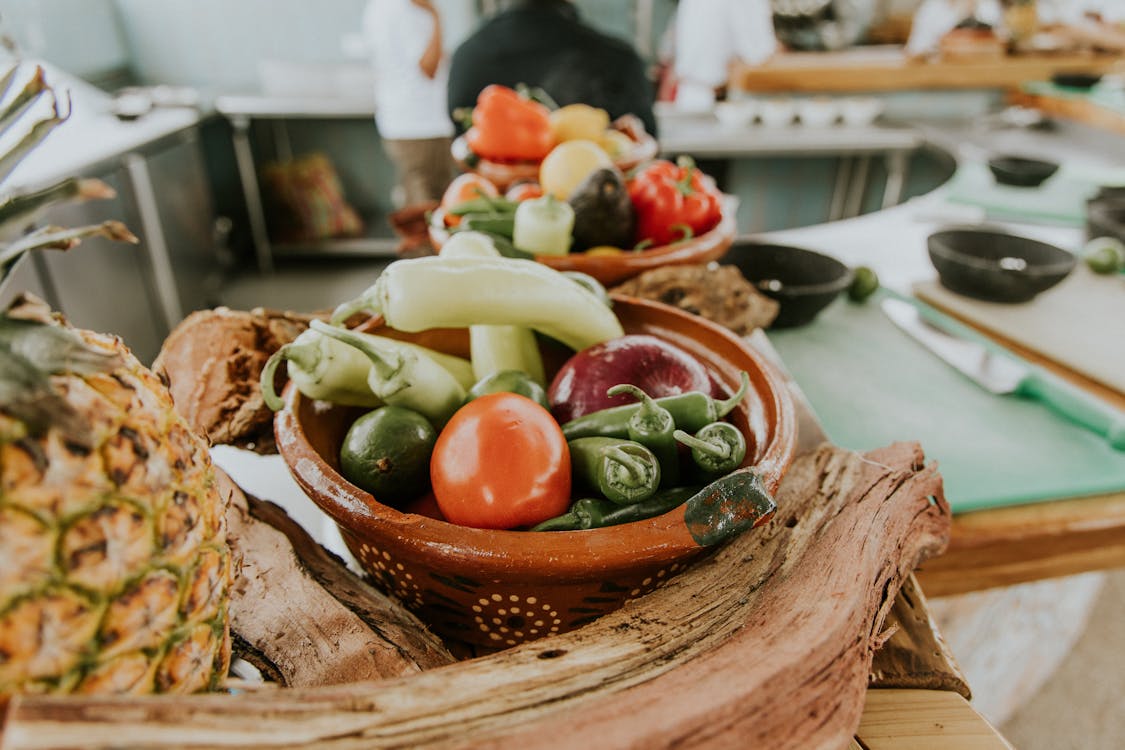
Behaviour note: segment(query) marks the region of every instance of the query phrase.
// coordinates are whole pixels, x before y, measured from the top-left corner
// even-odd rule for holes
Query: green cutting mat
[[[918,440],[929,459],[936,459],[945,482],[945,494],[956,512],[1125,490],[1125,453],[1114,451],[1098,436],[1063,419],[1038,402],[989,394],[944,363],[890,323],[875,300],[858,306],[840,299],[807,327],[769,332],[769,339],[806,395],[833,442],[852,449],[867,450],[903,440]]]
[[[1095,194],[1101,185],[1125,185],[1125,169],[1063,163],[1055,174],[1037,188],[1014,187],[997,184],[986,163],[964,162],[947,185],[947,201],[954,203],[976,206],[984,209],[993,220],[1011,219],[1078,227],[1084,226],[1087,199]]]

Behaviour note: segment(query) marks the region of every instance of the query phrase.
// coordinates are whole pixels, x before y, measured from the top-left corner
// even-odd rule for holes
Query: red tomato
[[[434,495],[442,513],[449,522],[477,528],[508,529],[532,525],[564,513],[570,505],[571,473],[569,449],[560,427],[548,411],[533,400],[514,393],[498,392],[473,399],[457,411],[441,432],[433,450],[430,469]]]
[[[499,197],[499,191],[495,184],[485,178],[473,173],[463,173],[454,179],[445,190],[440,204],[445,213],[444,219],[447,226],[455,226],[460,223],[462,217],[450,215],[448,211],[454,206],[483,196],[492,197]]]
[[[536,182],[522,182],[514,185],[507,190],[505,197],[509,200],[518,202],[531,199],[542,197],[544,193],[541,186]]]

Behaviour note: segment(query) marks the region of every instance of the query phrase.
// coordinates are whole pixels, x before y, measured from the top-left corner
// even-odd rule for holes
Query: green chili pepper
[[[706,425],[718,421],[730,413],[745,396],[749,388],[749,376],[745,371],[740,374],[741,383],[737,392],[728,399],[718,400],[698,390],[655,399],[656,403],[670,412],[677,428],[694,433]],[[568,440],[593,436],[626,438],[628,434],[628,421],[633,414],[641,408],[641,404],[635,403],[612,407],[576,418],[562,425],[563,432]]]
[[[507,258],[524,259],[530,260],[534,259],[534,254],[516,248],[512,242],[511,237],[493,232],[484,231],[483,233],[489,236],[500,255]]]
[[[588,274],[577,271],[562,271],[561,273],[593,293],[608,307],[613,308],[613,303],[606,288],[596,279]]]
[[[514,230],[515,219],[513,214],[477,213],[471,213],[464,216],[460,226],[465,230],[486,232],[511,238]]]
[[[517,202],[502,198],[482,195],[480,197],[461,202],[449,208],[447,213],[451,215],[460,216],[471,214],[513,214],[518,206]]]
[[[632,395],[640,401],[640,408],[633,413],[627,421],[627,435],[628,439],[639,443],[650,449],[658,459],[661,467],[661,485],[668,486],[675,484],[679,476],[679,447],[673,436],[676,426],[671,412],[659,404],[640,388],[630,384],[615,385],[606,391],[608,396],[623,394]]]
[[[693,436],[681,430],[675,430],[674,439],[691,448],[692,459],[698,468],[708,476],[717,476],[726,474],[737,468],[745,457],[747,447],[745,438],[739,429],[727,422],[714,422],[703,427]]]
[[[557,531],[580,530],[599,528],[648,519],[661,515],[680,506],[699,491],[699,487],[678,487],[659,491],[647,499],[630,505],[619,505],[603,498],[583,498],[575,501],[568,512],[532,527],[531,531]]]
[[[538,403],[545,408],[549,409],[549,404],[544,387],[534,380],[528,373],[517,370],[502,370],[480,380],[470,388],[467,395],[466,402],[484,395],[499,392],[509,392],[524,396]]]
[[[379,337],[329,325],[314,319],[310,324],[311,329],[356,348],[371,364],[367,377],[367,383],[372,392],[386,404],[400,406],[419,412],[426,417],[437,427],[441,427],[464,402],[466,391],[456,378],[433,359],[419,351],[390,346]]]
[[[595,489],[607,499],[621,505],[639,502],[652,496],[658,488],[660,480],[660,464],[651,450],[636,442],[622,439],[599,437],[586,437],[569,441],[573,482],[577,485]]]

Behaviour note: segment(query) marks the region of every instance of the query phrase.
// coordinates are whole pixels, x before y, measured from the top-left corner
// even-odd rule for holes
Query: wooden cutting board
[[[1003,304],[975,300],[950,291],[935,281],[921,283],[913,289],[919,298],[988,333],[998,336],[1076,372],[1120,394],[1125,394],[1125,275],[1099,276],[1080,264],[1063,282],[1024,304]]]

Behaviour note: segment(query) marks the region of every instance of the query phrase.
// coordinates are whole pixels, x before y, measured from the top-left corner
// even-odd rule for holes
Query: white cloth
[[[676,13],[674,51],[675,57],[674,70],[677,80],[677,107],[691,109],[709,107],[714,101],[713,89],[727,81],[730,63],[737,59],[752,65],[761,64],[776,52],[778,45],[774,31],[769,0],[681,0]]]
[[[983,0],[975,3],[976,9],[974,14],[972,8],[966,13],[963,8],[973,3],[961,3],[956,0],[924,0],[913,17],[910,35],[905,48],[908,55],[922,55],[937,51],[941,39],[971,14],[978,20],[996,28],[1000,27],[1002,16],[1001,10],[998,0]]]
[[[428,78],[421,70],[419,62],[429,43],[433,30],[433,19],[429,13],[408,0],[370,0],[363,15],[363,33],[373,63],[375,75],[375,120],[382,138],[408,140],[453,136],[454,129],[446,110],[447,62],[443,59],[434,78]]]

